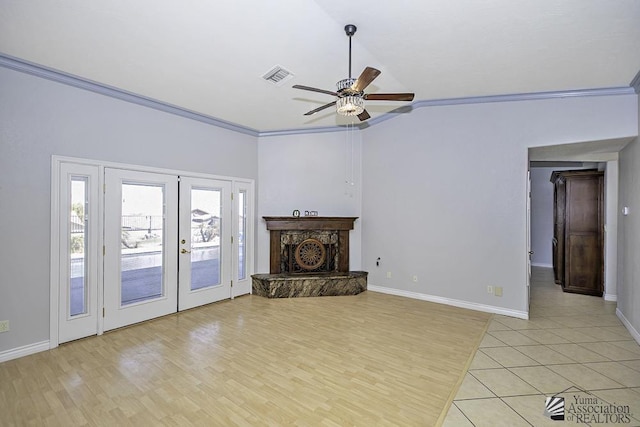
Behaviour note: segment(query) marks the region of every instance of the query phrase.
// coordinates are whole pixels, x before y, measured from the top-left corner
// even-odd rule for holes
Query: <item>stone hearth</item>
[[[257,274],[252,276],[252,282],[253,294],[265,297],[272,298],[306,297],[325,296],[356,295],[367,290],[367,272],[357,271],[343,273],[323,273],[298,275],[284,274]]]
[[[349,271],[349,232],[357,218],[353,217],[263,217],[270,232],[270,274],[257,274],[252,276],[252,288],[254,294],[271,298],[346,295],[356,295],[366,290],[368,272]]]

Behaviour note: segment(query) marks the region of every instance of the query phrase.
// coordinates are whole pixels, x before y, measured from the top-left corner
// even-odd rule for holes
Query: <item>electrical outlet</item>
[[[414,283],[415,282],[418,282],[418,277],[417,275],[413,275],[412,279]]]
[[[4,332],[8,332],[10,330],[9,325],[9,320],[3,320],[5,321],[0,321],[0,333]]]
[[[386,274],[386,278],[390,279],[392,276],[391,270],[390,272],[389,270]]]
[[[493,294],[494,291],[493,286],[489,285],[487,287],[487,293],[492,294]]]
[[[503,288],[501,287],[495,287],[495,290],[494,295],[498,297],[501,297],[503,294]]]

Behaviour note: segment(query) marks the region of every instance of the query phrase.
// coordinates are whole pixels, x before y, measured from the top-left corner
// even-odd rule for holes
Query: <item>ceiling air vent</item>
[[[286,82],[294,77],[293,73],[292,73],[281,66],[276,65],[262,76],[262,78],[271,83],[277,86],[280,86]]]

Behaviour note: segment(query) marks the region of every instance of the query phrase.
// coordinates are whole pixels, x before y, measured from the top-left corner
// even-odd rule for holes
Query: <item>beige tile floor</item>
[[[547,268],[532,268],[530,321],[495,315],[451,406],[444,423],[444,427],[467,427],[592,425],[640,426],[640,347],[615,315],[616,304],[597,297],[565,293],[553,281],[553,271]],[[582,398],[588,398],[586,406],[601,408],[610,404],[628,406],[628,417],[616,419],[577,418],[575,413],[567,415],[570,403]],[[556,394],[565,398],[565,421],[555,421],[544,415],[545,398]]]

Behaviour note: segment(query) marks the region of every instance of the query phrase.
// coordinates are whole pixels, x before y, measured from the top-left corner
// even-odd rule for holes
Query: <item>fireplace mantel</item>
[[[354,227],[354,223],[357,217],[329,217],[307,216],[303,217],[279,216],[274,217],[267,216],[263,217],[266,222],[268,230],[352,230]]]
[[[349,230],[354,229],[354,223],[357,217],[322,217],[314,216],[296,217],[266,216],[262,218],[266,221],[267,228],[270,232],[270,274],[277,274],[284,273],[281,263],[282,257],[282,240],[283,233],[310,231],[326,232],[329,231],[336,232],[338,237],[337,248],[337,262],[335,266],[335,272],[345,273],[349,271]]]

